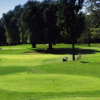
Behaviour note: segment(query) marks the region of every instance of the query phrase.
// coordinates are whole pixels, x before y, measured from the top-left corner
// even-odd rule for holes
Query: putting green
[[[38,92],[67,92],[84,91],[99,91],[100,89],[100,78],[94,77],[80,76],[70,75],[54,74],[36,74],[20,73],[16,73],[18,74],[8,75],[0,76],[0,88],[6,90],[20,92],[35,92],[33,91]],[[51,81],[53,80],[54,82]]]

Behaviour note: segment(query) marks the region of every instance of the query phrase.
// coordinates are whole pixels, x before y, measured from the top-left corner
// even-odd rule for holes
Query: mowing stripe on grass
[[[20,92],[67,92],[84,91],[100,91],[100,78],[92,77],[82,76],[70,75],[54,74],[34,74],[22,73],[18,73],[20,74],[0,76],[0,88],[6,90]],[[54,80],[53,82],[51,81]]]

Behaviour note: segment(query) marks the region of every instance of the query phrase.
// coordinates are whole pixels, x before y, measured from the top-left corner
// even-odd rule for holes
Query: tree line
[[[85,4],[83,5],[86,7],[85,18],[85,28],[82,34],[81,34],[80,38],[78,38],[77,42],[84,43],[84,42],[89,44],[87,45],[90,46],[90,43],[100,43],[99,41],[100,39],[100,1],[96,0],[86,0]]]
[[[98,38],[97,31],[99,35],[99,21],[96,19],[98,18],[92,10],[91,8],[91,12],[90,15],[83,14],[83,13],[81,10],[83,6],[84,0],[62,0],[56,1],[46,0],[42,2],[41,2],[30,0],[31,1],[27,1],[24,5],[18,5],[12,10],[8,11],[8,12],[3,14],[2,18],[0,20],[0,44],[4,44],[6,43],[11,44],[30,43],[33,45],[31,46],[35,48],[37,43],[48,43],[49,45],[49,49],[52,49],[52,44],[55,44],[60,42],[67,43],[72,43],[73,56],[73,60],[75,59],[74,52],[74,44],[78,42],[86,42],[90,43],[91,42],[90,40],[95,38],[97,39]],[[99,9],[98,9],[94,11],[99,13]],[[98,22],[96,25],[93,23]],[[95,37],[95,35],[96,33],[97,37]]]
[[[71,9],[73,13],[75,7],[71,8],[71,1],[70,3],[65,1],[61,0],[62,1],[42,1],[44,2],[32,1],[31,0],[27,2],[22,6],[23,5],[17,5],[14,9],[14,10],[9,11],[6,13],[4,13],[1,19],[3,26],[4,24],[6,39],[7,39],[7,43],[11,44],[28,43],[45,43],[50,42],[55,44],[55,42],[65,42],[68,39],[63,39],[63,38],[67,38],[63,36],[65,35],[63,34],[67,34],[66,29],[67,28],[63,29],[65,26],[66,22],[64,22],[64,20],[68,21],[71,15],[72,17],[71,13]],[[66,19],[62,19],[62,18],[66,16]],[[63,6],[64,2],[66,2],[65,6],[64,4]],[[66,7],[65,9],[66,5],[67,3],[67,9]],[[70,39],[68,37],[69,41]],[[73,1],[75,0],[71,0]],[[68,23],[70,23],[69,21]],[[62,40],[60,39],[62,38]],[[63,11],[64,10],[66,11]]]

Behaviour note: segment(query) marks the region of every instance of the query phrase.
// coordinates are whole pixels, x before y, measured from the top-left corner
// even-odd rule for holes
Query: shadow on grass
[[[0,75],[3,75],[16,73],[24,72],[28,69],[25,67],[17,67],[13,66],[11,67],[0,67]]]
[[[91,63],[89,62],[79,61],[82,63]]]
[[[32,50],[40,53],[53,54],[72,54],[72,48],[55,48],[51,50],[47,49],[48,50],[39,49],[30,49]],[[79,54],[77,53],[86,54],[93,54],[97,52],[100,52],[100,51],[98,51],[94,49],[85,49],[75,48],[75,55]]]

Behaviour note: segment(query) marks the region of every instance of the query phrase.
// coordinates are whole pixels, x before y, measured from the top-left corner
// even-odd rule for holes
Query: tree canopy
[[[3,26],[4,26],[5,30],[6,39],[7,43],[12,44],[27,43],[31,43],[33,48],[35,48],[37,43],[48,43],[49,45],[49,49],[52,49],[52,44],[54,44],[57,42],[64,42],[64,40],[68,42],[72,43],[73,56],[73,60],[75,60],[74,48],[74,44],[76,43],[78,38],[83,32],[85,25],[85,17],[81,10],[82,9],[84,0],[64,0],[54,1],[46,0],[42,2],[41,2],[30,0],[31,1],[27,1],[23,6],[21,5],[16,5],[14,9],[3,14],[3,17],[1,18]]]

